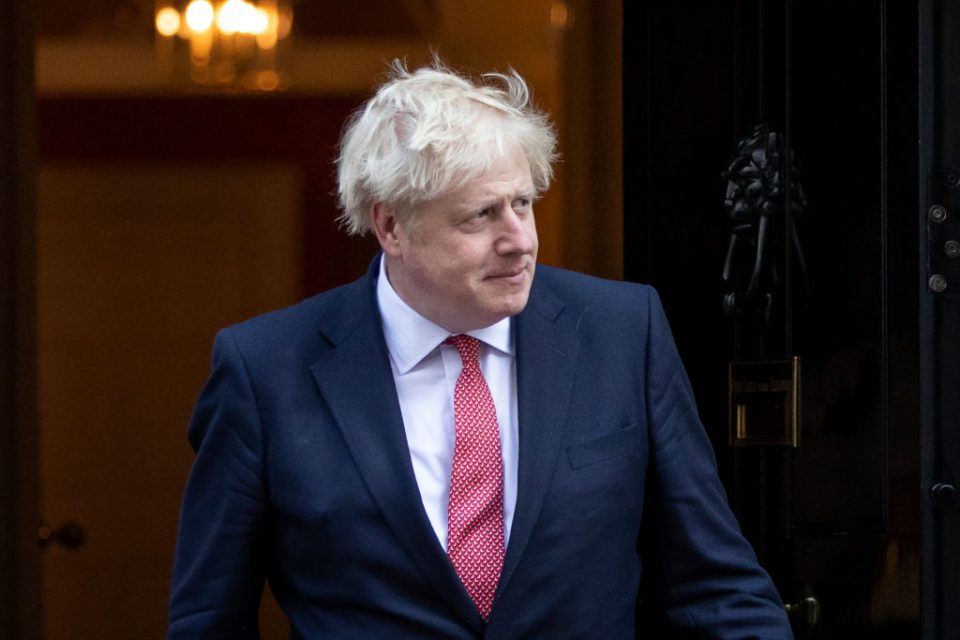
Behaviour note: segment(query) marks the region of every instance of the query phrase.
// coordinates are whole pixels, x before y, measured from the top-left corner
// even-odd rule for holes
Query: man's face
[[[534,274],[538,243],[533,210],[534,188],[527,160],[519,146],[513,144],[494,167],[461,187],[418,207],[409,217],[398,222],[392,213],[375,207],[374,216],[378,237],[385,252],[389,280],[399,296],[420,314],[452,332],[459,333],[484,327],[520,312],[526,304]]]

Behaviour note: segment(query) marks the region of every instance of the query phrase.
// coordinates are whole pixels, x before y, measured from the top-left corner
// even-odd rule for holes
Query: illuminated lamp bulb
[[[217,16],[217,25],[221,32],[227,35],[243,31],[245,8],[245,2],[242,0],[229,0],[221,6]]]
[[[171,7],[165,7],[157,12],[155,19],[156,30],[163,36],[171,37],[177,34],[180,28],[180,16],[177,10]]]
[[[213,25],[215,14],[212,4],[207,0],[193,0],[187,7],[185,14],[186,23],[193,32],[200,33],[208,31]]]
[[[255,7],[250,17],[250,34],[259,36],[265,34],[269,28],[270,24],[270,14],[264,9]]]

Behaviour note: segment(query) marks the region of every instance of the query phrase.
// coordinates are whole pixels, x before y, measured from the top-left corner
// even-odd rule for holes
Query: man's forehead
[[[472,186],[468,184],[465,188],[451,194],[451,198],[458,200],[468,205],[474,205],[488,202],[490,203],[532,194],[534,187],[531,179],[527,176],[511,180],[479,183]]]
[[[436,199],[450,205],[461,203],[472,205],[487,201],[493,201],[526,195],[532,197],[535,188],[525,157],[520,165],[505,158],[502,162],[484,171],[463,180]]]

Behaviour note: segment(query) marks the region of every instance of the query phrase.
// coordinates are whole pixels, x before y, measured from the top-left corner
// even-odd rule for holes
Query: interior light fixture
[[[266,91],[281,89],[285,82],[282,66],[283,47],[289,42],[293,21],[291,0],[156,0],[155,25],[158,59],[166,73],[176,79],[189,79],[190,83],[209,86]]]

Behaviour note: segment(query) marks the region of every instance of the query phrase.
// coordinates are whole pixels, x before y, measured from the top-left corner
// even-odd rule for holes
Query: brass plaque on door
[[[729,371],[730,444],[734,446],[790,446],[795,447],[799,446],[800,368],[799,356],[791,360],[730,363]]]

